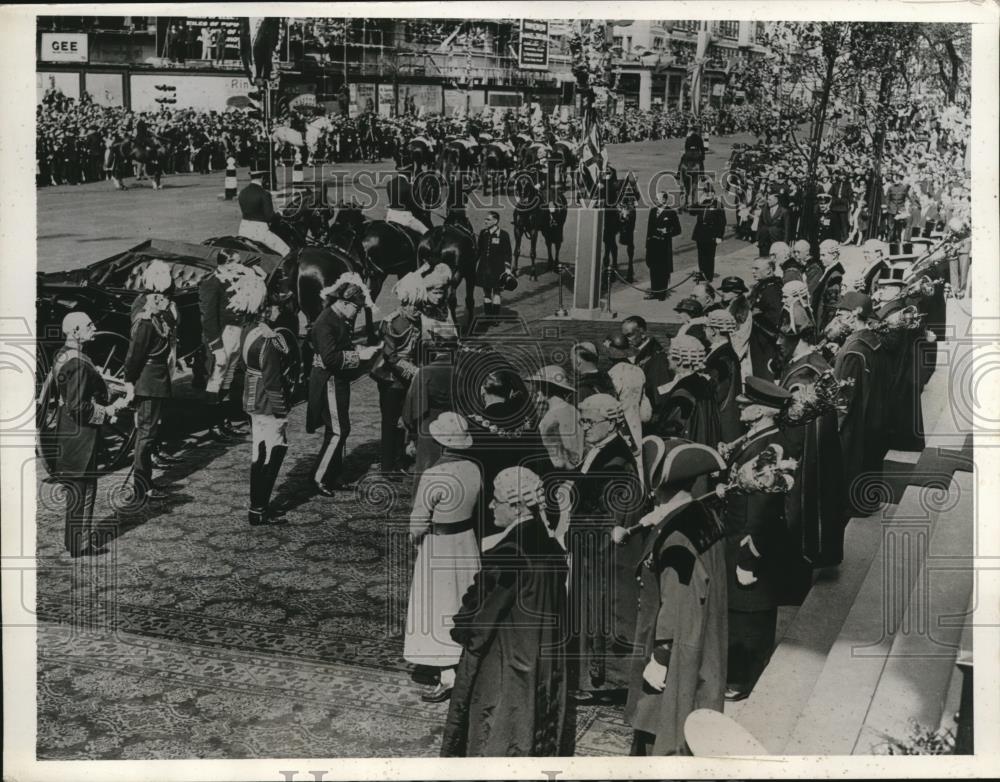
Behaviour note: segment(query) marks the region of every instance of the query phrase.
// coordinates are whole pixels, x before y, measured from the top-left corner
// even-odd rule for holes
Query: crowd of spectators
[[[866,129],[850,125],[833,132],[818,164],[814,221],[820,238],[833,238],[839,242],[859,244],[869,237],[871,220],[877,220],[873,235],[886,241],[896,241],[941,228],[952,216],[968,222],[970,183],[967,156],[970,123],[968,109],[930,99],[896,105],[885,133],[879,169],[875,167],[877,139]],[[776,195],[785,213],[785,241],[791,242],[806,235],[810,221],[803,219],[807,192],[807,162],[798,145],[787,134],[782,137],[760,138],[757,143],[735,153],[732,164],[737,176],[731,180],[731,191],[738,200],[737,236],[756,242],[759,219],[770,195]]]

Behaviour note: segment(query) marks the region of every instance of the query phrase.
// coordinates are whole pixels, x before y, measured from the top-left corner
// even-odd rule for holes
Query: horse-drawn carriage
[[[207,375],[201,335],[198,287],[202,279],[217,267],[216,258],[221,248],[239,249],[247,265],[262,267],[272,284],[279,284],[275,275],[282,259],[251,240],[238,237],[219,237],[200,244],[170,240],[154,239],[80,269],[63,272],[37,274],[37,381],[36,424],[39,434],[39,453],[50,472],[58,449],[55,426],[59,402],[51,371],[53,357],[64,341],[60,326],[65,315],[72,311],[86,311],[99,331],[85,349],[111,387],[123,388],[123,367],[130,340],[132,304],[142,291],[144,270],[154,258],[169,263],[174,286],[171,297],[178,310],[176,361],[172,371],[174,397],[205,402],[204,388]],[[98,471],[112,470],[125,463],[134,438],[134,421],[126,409],[114,424],[105,425],[104,450],[99,454]],[[289,343],[298,342],[293,332]]]

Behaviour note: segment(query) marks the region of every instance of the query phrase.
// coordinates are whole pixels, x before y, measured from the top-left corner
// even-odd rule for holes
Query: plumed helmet
[[[171,272],[171,266],[166,262],[160,259],[152,259],[143,272],[142,285],[145,290],[162,293],[169,290],[173,283]]]

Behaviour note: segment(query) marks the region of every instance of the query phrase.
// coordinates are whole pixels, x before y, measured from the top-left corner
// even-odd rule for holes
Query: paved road
[[[38,271],[47,272],[80,267],[122,251],[152,237],[200,241],[213,236],[235,233],[240,218],[237,203],[218,198],[223,191],[223,171],[207,175],[177,175],[165,177],[163,190],[154,192],[148,182],[129,180],[131,187],[126,192],[114,191],[107,182],[38,189]],[[632,170],[645,194],[651,182],[664,182],[666,174],[675,170],[682,151],[682,139],[613,145],[609,149],[610,160],[621,176]],[[714,139],[706,163],[707,170],[721,170],[729,157],[732,143],[751,141],[746,135]],[[693,218],[682,216],[685,241],[676,243],[680,265],[695,262],[689,239]],[[574,216],[569,216],[561,260],[571,262],[576,254]],[[345,164],[335,169],[356,177],[371,167],[366,164]],[[502,214],[502,224],[509,225],[512,208],[506,196],[495,206]],[[478,230],[482,225],[484,209],[471,209],[470,218]],[[637,240],[645,235],[646,213],[640,213],[636,232]],[[383,218],[384,202],[369,211],[371,218]],[[345,188],[345,196],[361,195],[355,188]],[[247,171],[240,171],[240,186],[248,181]],[[333,181],[335,171],[327,170],[325,180]],[[729,250],[725,244],[719,253]],[[636,252],[642,257],[641,245]]]

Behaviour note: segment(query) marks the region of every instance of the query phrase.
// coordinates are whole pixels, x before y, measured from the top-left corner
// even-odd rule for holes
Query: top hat
[[[890,243],[888,252],[889,260],[900,260],[917,258],[917,254],[914,250],[913,242],[902,242],[900,243]]]
[[[744,404],[757,404],[778,409],[782,409],[792,397],[791,393],[773,382],[754,376],[746,378],[743,393],[736,397],[736,402]]]
[[[852,311],[859,310],[862,316],[868,318],[872,317],[873,311],[871,300],[869,296],[863,293],[856,291],[849,291],[842,295],[836,306],[836,310],[843,310]]]

